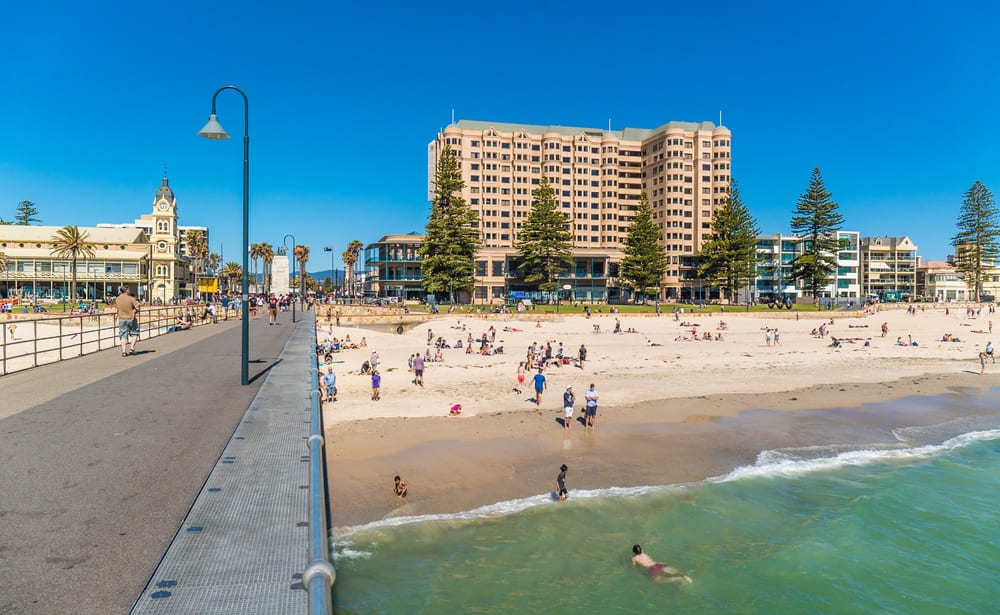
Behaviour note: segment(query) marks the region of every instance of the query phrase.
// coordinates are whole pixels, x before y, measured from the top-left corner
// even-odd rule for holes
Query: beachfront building
[[[807,288],[799,281],[791,279],[792,262],[802,251],[804,244],[798,236],[786,234],[758,235],[757,250],[758,260],[756,277],[752,285],[751,301],[764,302],[787,299],[797,301],[806,296]],[[831,282],[820,291],[818,299],[824,299],[840,304],[858,301],[861,295],[859,272],[859,256],[860,237],[857,231],[837,231],[840,248],[836,257],[836,267]]]
[[[73,273],[71,259],[53,255],[56,234],[63,226],[0,225],[0,251],[7,256],[0,280],[0,298],[29,303],[67,300],[73,302],[84,300],[91,301],[117,295],[119,285],[128,285],[134,294],[143,288],[148,278],[149,244],[144,233],[138,229],[113,229],[90,227],[80,227],[94,251],[93,258],[79,257],[76,263],[76,289],[70,289]]]
[[[421,262],[422,258],[419,252],[424,236],[416,233],[384,235],[377,241],[365,247],[363,265],[366,283],[365,290],[380,298],[394,298],[400,301],[411,299],[420,301],[424,296],[422,285]]]
[[[95,257],[91,259],[79,258],[76,266],[77,288],[69,289],[71,276],[69,260],[53,256],[53,237],[62,226],[34,226],[12,225],[0,226],[0,252],[7,254],[8,262],[4,272],[0,296],[36,300],[86,299],[91,300],[117,295],[118,285],[128,285],[135,296],[152,301],[166,302],[193,295],[194,281],[189,259],[182,253],[182,230],[178,223],[177,200],[165,176],[153,199],[151,213],[143,215],[135,224],[101,224],[95,227],[79,227],[95,251]],[[202,230],[207,234],[208,229],[204,227],[187,227]]]
[[[697,280],[695,257],[710,234],[714,212],[725,202],[729,191],[731,139],[730,129],[709,123],[669,122],[653,129],[625,128],[619,130],[461,120],[444,128],[428,146],[428,199],[433,199],[435,169],[441,152],[448,145],[458,158],[464,185],[462,196],[478,215],[483,249],[478,258],[475,298],[488,301],[502,298],[519,287],[534,292],[511,267],[519,230],[531,209],[532,193],[544,175],[556,192],[558,202],[573,234],[574,263],[564,279],[571,297],[586,300],[617,299],[624,295],[617,279],[617,268],[622,258],[622,248],[642,193],[646,191],[655,221],[661,229],[661,242],[668,258],[668,270],[661,283],[661,299],[691,300],[707,288]]]
[[[895,237],[885,237],[878,236],[861,238],[861,264],[862,292],[866,298],[878,298],[883,301],[893,301],[906,300],[918,295],[916,291],[916,271],[918,263],[917,246],[907,236]]]
[[[957,272],[953,256],[949,255],[948,261],[926,261],[919,264],[915,271],[915,293],[926,300],[945,302],[950,301],[964,301],[972,295],[966,284],[963,276]]]

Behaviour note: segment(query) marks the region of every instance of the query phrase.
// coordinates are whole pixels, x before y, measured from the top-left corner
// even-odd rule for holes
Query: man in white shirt
[[[591,383],[585,395],[586,404],[585,407],[585,424],[586,428],[591,429],[595,427],[597,412],[597,405],[599,394],[595,387],[595,384]]]

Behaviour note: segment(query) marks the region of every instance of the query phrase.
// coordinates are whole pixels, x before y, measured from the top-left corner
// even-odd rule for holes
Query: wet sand
[[[561,425],[561,410],[550,408],[487,413],[457,418],[443,417],[375,418],[327,424],[327,451],[334,527],[353,526],[390,516],[458,512],[488,504],[553,491],[559,464],[567,463],[569,490],[687,483],[725,474],[738,466],[752,464],[762,450],[815,445],[881,443],[893,442],[892,429],[903,426],[936,425],[957,417],[985,412],[971,401],[985,388],[1000,383],[1000,378],[965,372],[911,377],[884,383],[830,384],[770,393],[733,393],[643,402],[600,409],[598,427],[589,433],[576,420],[567,434]],[[399,473],[409,485],[410,495],[402,501],[391,495],[392,477]]]

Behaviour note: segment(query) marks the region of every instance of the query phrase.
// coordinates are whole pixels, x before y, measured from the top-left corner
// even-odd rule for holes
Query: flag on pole
[[[324,251],[333,251],[333,247],[323,247]]]

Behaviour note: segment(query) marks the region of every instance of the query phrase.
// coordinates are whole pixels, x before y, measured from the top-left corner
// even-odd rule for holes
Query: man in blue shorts
[[[596,422],[597,408],[597,404],[599,396],[594,384],[592,383],[585,395],[586,404],[585,407],[585,424],[586,428],[594,428]]]
[[[533,376],[534,386],[536,393],[535,402],[537,407],[540,405],[543,391],[547,388],[546,378],[543,374],[541,368],[539,368],[537,373]]]

